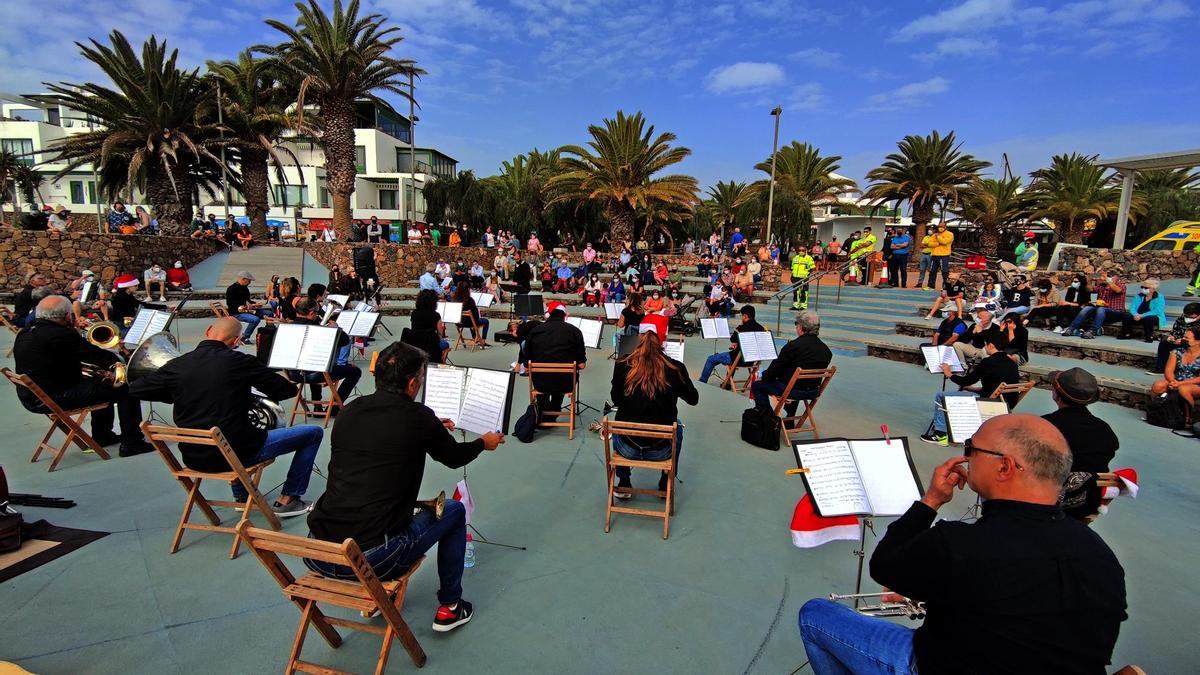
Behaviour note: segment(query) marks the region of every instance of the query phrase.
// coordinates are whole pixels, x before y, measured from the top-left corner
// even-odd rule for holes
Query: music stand
[[[539,294],[522,294],[518,295],[514,295],[512,307],[515,315],[524,317],[545,315],[545,311],[543,300],[543,296]]]

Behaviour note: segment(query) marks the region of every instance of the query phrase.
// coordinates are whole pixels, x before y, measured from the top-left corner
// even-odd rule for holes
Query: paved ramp
[[[256,293],[265,291],[266,285],[272,274],[278,274],[281,278],[291,276],[302,278],[304,253],[300,247],[259,246],[243,251],[236,247],[227,255],[224,267],[219,275],[216,288],[223,289],[236,281],[238,272],[247,271],[254,275],[255,279],[250,288]]]

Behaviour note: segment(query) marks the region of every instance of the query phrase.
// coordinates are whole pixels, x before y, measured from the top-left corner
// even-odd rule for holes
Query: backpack
[[[535,405],[530,404],[522,415],[516,421],[513,428],[513,434],[517,439],[523,443],[531,443],[539,422],[540,415]]]
[[[1188,427],[1188,415],[1187,404],[1177,391],[1170,391],[1165,394],[1151,399],[1146,408],[1146,422],[1151,425],[1171,429],[1183,429]]]
[[[757,447],[769,450],[778,451],[780,446],[781,419],[770,410],[753,407],[743,411],[740,435],[743,440]]]

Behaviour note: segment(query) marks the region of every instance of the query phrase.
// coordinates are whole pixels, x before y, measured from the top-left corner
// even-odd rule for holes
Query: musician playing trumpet
[[[450,432],[455,428],[452,420],[439,420],[431,409],[416,400],[423,384],[427,358],[424,352],[399,341],[382,350],[375,364],[376,393],[354,399],[336,420],[333,430],[326,493],[319,498],[307,520],[314,538],[339,543],[352,537],[379,578],[386,581],[401,576],[436,543],[438,547],[439,603],[432,628],[439,632],[448,632],[472,619],[472,604],[462,599],[462,580],[466,539],[465,509],[460,501],[446,500],[441,518],[426,508],[414,514],[427,456],[453,469],[472,462],[484,450],[494,450],[505,438],[500,432],[490,432],[471,442],[456,442]],[[307,567],[327,577],[353,579],[356,575],[350,568],[306,559]]]
[[[139,428],[142,418],[140,402],[130,397],[126,386],[115,386],[108,380],[83,376],[83,364],[87,363],[102,369],[110,367],[119,361],[117,354],[88,343],[76,328],[72,302],[62,295],[50,295],[37,303],[33,325],[17,334],[14,346],[15,372],[27,375],[63,409],[69,411],[96,404],[111,403],[116,406],[116,416],[112,405],[91,413],[91,435],[102,447],[120,443],[119,455],[125,457],[140,454],[154,450],[143,437]],[[33,393],[22,387],[17,392],[22,405],[29,411],[44,414],[49,412]],[[119,417],[121,434],[113,433],[114,416]]]

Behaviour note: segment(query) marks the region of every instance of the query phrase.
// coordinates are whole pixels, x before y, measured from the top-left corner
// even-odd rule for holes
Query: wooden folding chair
[[[674,512],[674,486],[678,455],[677,436],[678,424],[662,425],[625,422],[604,418],[601,427],[601,434],[604,441],[606,468],[608,484],[608,502],[606,510],[605,533],[610,531],[613,513],[623,513],[663,519],[663,538],[667,540],[669,532],[669,518]],[[667,473],[667,489],[663,491],[640,488],[627,488],[631,493],[653,495],[665,499],[664,509],[660,510],[621,506],[616,505],[614,481],[617,467],[623,467],[658,470]],[[612,450],[612,439],[613,435],[652,440],[670,440],[671,454],[669,459],[656,461],[629,459]]]
[[[140,425],[143,433],[164,461],[171,474],[188,494],[182,515],[172,540],[170,554],[178,551],[183,534],[186,529],[229,533],[235,535],[229,559],[237,557],[243,539],[239,527],[249,524],[250,512],[255,509],[262,513],[272,528],[278,531],[283,525],[259,490],[259,485],[264,469],[274,462],[270,459],[245,468],[217,426],[207,430],[154,425],[147,421]],[[215,447],[232,469],[224,472],[206,472],[185,468],[165,444],[171,441]],[[240,482],[248,495],[244,502],[207,499],[199,489],[204,479],[216,481],[224,487],[233,482]],[[212,506],[241,509],[238,525],[225,527]],[[211,524],[200,524],[188,522],[192,511],[197,506]]]
[[[210,301],[208,304],[211,310],[217,318],[222,318],[229,317],[230,314],[226,306],[222,303],[218,301]]]
[[[1097,487],[1102,495],[1108,487],[1121,488],[1121,481],[1114,472],[1102,472],[1096,474],[1097,480]],[[1098,512],[1087,516],[1082,521],[1089,526],[1099,518],[1100,513]]]
[[[573,363],[543,363],[529,362],[527,366],[530,402],[535,402],[538,394],[548,392],[540,392],[534,387],[535,374],[544,375],[571,375],[572,382],[571,389],[564,393],[565,410],[553,411],[539,410],[539,421],[538,428],[553,427],[567,427],[569,432],[569,440],[573,439],[576,415],[575,411],[578,385],[577,364]],[[557,421],[560,416],[567,416],[568,422]],[[544,421],[548,416],[551,421]]]
[[[35,395],[48,412],[44,413],[50,421],[50,427],[36,447],[31,459],[31,463],[37,462],[43,451],[48,451],[53,455],[48,471],[54,471],[72,445],[76,446],[84,453],[93,452],[103,460],[110,460],[110,455],[82,428],[90,413],[109,407],[110,403],[102,403],[83,407],[75,410],[65,411],[27,375],[18,375],[8,368],[1,368],[0,372],[18,388],[23,387]],[[65,433],[65,437],[61,445],[55,445],[49,442],[57,430]]]
[[[821,438],[813,414],[815,407],[837,371],[836,365],[825,369],[796,369],[781,395],[777,396],[774,411],[780,418],[786,442],[790,446],[793,434],[812,433],[814,439]],[[799,380],[814,380],[819,378],[817,393],[812,399],[802,399],[797,402],[804,407],[799,415],[785,416],[785,408],[796,385]]]
[[[6,308],[0,308],[0,323],[12,333],[14,337],[22,330],[16,326],[13,322],[15,318],[11,311]],[[5,357],[11,357],[15,346],[15,342],[8,347]]]
[[[339,544],[251,527],[246,521],[238,525],[238,533],[281,588],[285,596],[301,610],[301,618],[284,673],[290,675],[298,671],[331,675],[345,672],[300,659],[308,629],[311,624],[332,648],[340,647],[343,640],[334,627],[338,626],[383,636],[382,645],[374,672],[379,675],[385,671],[393,638],[398,638],[417,668],[425,665],[426,655],[401,614],[409,580],[425,558],[418,559],[404,575],[392,581],[381,582],[367,562],[355,540],[347,539]],[[311,572],[297,579],[279,557],[279,553],[352,568],[357,580],[333,580]],[[359,611],[366,617],[378,611],[387,627],[328,616],[317,606],[318,602]]]
[[[294,424],[297,416],[301,416],[304,422],[313,417],[323,419],[323,427],[327,428],[336,408],[341,409],[344,404],[337,391],[337,384],[327,371],[320,382],[312,383],[300,381],[298,391],[293,403],[289,425]],[[323,390],[328,387],[329,393],[329,398],[325,399],[323,394],[318,399],[310,399],[306,396],[310,384],[315,384]],[[324,407],[318,411],[317,407]]]
[[[482,337],[481,329],[472,313],[464,311],[462,316],[470,325],[457,324],[457,339],[454,349],[458,349],[459,347],[468,348],[473,351],[487,347]],[[472,336],[468,339],[464,333],[470,329]]]
[[[1006,394],[1018,394],[1016,402],[1009,406],[1010,412],[1017,407],[1024,398],[1035,387],[1036,383],[1031,380],[1014,384],[1001,383],[990,395],[984,398],[999,400]]]
[[[741,394],[747,393],[757,378],[758,366],[757,362],[742,362],[740,349],[730,365],[726,367],[726,371],[720,387]],[[743,380],[737,380],[737,374],[739,369],[745,369],[749,372]]]

